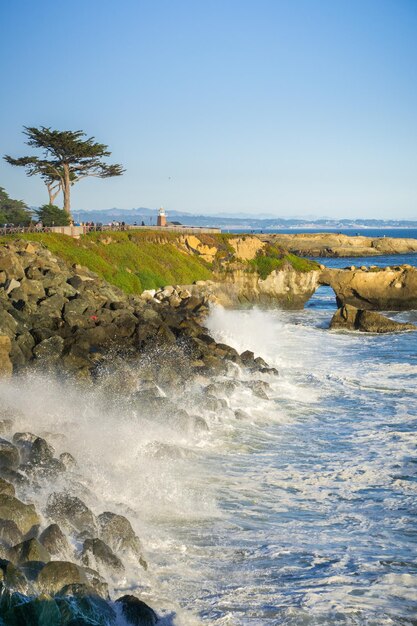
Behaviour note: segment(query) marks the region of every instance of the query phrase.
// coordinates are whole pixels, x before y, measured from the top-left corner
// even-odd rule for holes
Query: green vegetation
[[[66,226],[70,224],[70,217],[66,212],[55,205],[51,204],[45,204],[36,211],[38,219],[42,222],[43,226]]]
[[[174,234],[167,237],[164,233],[163,238],[158,234],[149,231],[142,233],[114,232],[108,233],[91,233],[78,240],[56,233],[19,234],[15,237],[43,243],[50,251],[71,264],[76,263],[87,267],[109,282],[129,293],[139,293],[146,289],[158,288],[170,284],[190,284],[197,280],[206,280],[211,278],[212,274],[207,264],[197,256],[188,255],[173,244],[178,237]],[[0,243],[5,243],[9,237],[2,237]]]
[[[253,271],[257,271],[264,281],[272,271],[281,269],[290,266],[295,270],[301,272],[308,272],[315,269],[319,269],[319,264],[314,261],[299,257],[284,250],[274,245],[267,244],[264,249],[259,251],[255,258],[248,262],[249,266]]]
[[[233,247],[229,243],[233,235],[214,234],[198,234],[198,239],[205,245],[218,250],[211,265],[197,254],[187,253],[184,243],[176,232],[144,231],[115,232],[111,231],[90,233],[77,240],[57,233],[31,233],[14,235],[14,237],[43,243],[49,250],[69,263],[85,266],[112,284],[131,294],[140,293],[146,289],[154,289],[170,284],[190,284],[197,280],[210,280],[215,273],[241,268],[258,272],[263,280],[274,270],[290,266],[298,271],[307,272],[320,267],[315,262],[300,258],[273,245],[266,245],[252,261],[242,262],[235,260]],[[10,236],[0,238],[0,243],[6,243]]]
[[[27,225],[31,222],[31,214],[26,205],[23,201],[11,199],[4,188],[0,187],[0,224],[4,224]]]

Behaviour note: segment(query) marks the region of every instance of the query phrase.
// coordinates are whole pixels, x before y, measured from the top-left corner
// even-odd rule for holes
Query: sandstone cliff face
[[[338,306],[349,304],[361,309],[370,310],[408,310],[417,308],[417,269],[410,266],[402,266],[395,268],[388,268],[378,271],[356,269],[348,270],[325,269],[321,273],[319,283],[325,285],[330,285],[335,292]]]
[[[293,309],[302,308],[318,287],[321,271],[299,272],[290,267],[286,267],[272,272],[264,280],[255,272],[249,272],[241,270],[236,270],[219,275],[218,280],[199,282],[195,285],[191,285],[187,287],[193,294],[205,295],[225,307],[231,307],[241,304],[250,304],[254,303],[273,304],[282,308]]]
[[[409,238],[392,238],[388,237],[374,238],[363,236],[350,236],[333,233],[309,233],[305,234],[271,234],[258,236],[263,241],[278,245],[295,254],[302,256],[324,257],[373,256],[388,254],[404,254],[417,252],[417,240]]]

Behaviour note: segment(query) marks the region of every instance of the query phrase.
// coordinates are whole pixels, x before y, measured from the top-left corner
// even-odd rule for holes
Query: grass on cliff
[[[76,240],[64,235],[55,233],[19,234],[16,238],[43,243],[50,251],[71,264],[75,263],[85,266],[106,280],[128,293],[140,293],[144,290],[156,288],[170,284],[190,284],[197,280],[206,280],[211,278],[212,274],[207,264],[197,256],[188,255],[178,249],[175,245],[176,236],[170,233],[164,234],[163,238],[156,233],[142,233],[113,232],[109,233],[92,233]],[[1,244],[10,241],[10,237],[5,237],[0,240]]]
[[[301,272],[308,272],[319,268],[319,264],[314,261],[310,261],[309,259],[301,258],[293,254],[283,250],[277,246],[268,244],[265,248],[259,251],[255,258],[248,262],[251,269],[259,273],[260,277],[264,280],[275,270],[290,266],[295,270]]]

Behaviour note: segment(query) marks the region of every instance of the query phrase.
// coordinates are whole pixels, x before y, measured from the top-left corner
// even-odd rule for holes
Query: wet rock
[[[330,329],[358,330],[363,332],[384,333],[396,332],[410,330],[417,330],[417,326],[413,324],[407,323],[397,322],[386,317],[374,311],[362,310],[350,305],[344,305],[335,312],[330,324]]]
[[[23,538],[23,534],[19,529],[16,523],[10,520],[0,519],[0,544],[4,545],[6,548],[10,548],[15,545],[21,542]]]
[[[55,601],[51,598],[39,597],[37,598],[22,598],[20,603],[16,603],[9,611],[6,617],[6,624],[16,626],[62,626],[62,621],[60,611]]]
[[[66,585],[75,584],[88,584],[87,578],[83,568],[73,563],[66,561],[50,561],[41,570],[36,580],[36,585],[40,592],[52,595],[59,593]]]
[[[117,573],[124,571],[124,566],[120,559],[116,556],[108,545],[100,539],[96,538],[94,539],[87,539],[84,543],[81,555],[81,560],[83,564],[91,568],[96,568],[99,572],[106,571]]]
[[[117,599],[116,602],[120,604],[122,608],[122,613],[128,623],[134,626],[153,626],[157,623],[158,618],[154,610],[145,603],[134,596],[130,595],[126,595]]]
[[[254,381],[248,381],[246,384],[251,390],[254,395],[262,399],[270,399],[267,393],[270,389],[269,385],[265,382],[260,380]]]
[[[54,450],[52,446],[43,438],[37,437],[33,442],[30,449],[29,456],[29,462],[36,464],[44,465],[48,463],[53,460],[54,456]]]
[[[41,561],[45,563],[50,561],[50,555],[43,545],[36,539],[33,538],[22,542],[12,547],[9,551],[10,559],[16,564],[21,564],[27,561]]]
[[[60,493],[54,492],[48,499],[46,511],[47,516],[54,521],[70,532],[75,532],[82,533],[86,536],[93,538],[97,535],[96,521],[94,515],[81,499],[69,495],[65,493]]]
[[[0,467],[17,468],[20,462],[20,456],[17,447],[10,442],[4,439],[0,438]]]
[[[14,485],[4,479],[0,477],[0,493],[2,493],[13,496],[15,495],[15,489]]]
[[[25,576],[17,566],[10,561],[6,559],[0,559],[0,572],[3,582],[7,589],[13,592],[18,592],[23,594],[27,594],[29,590],[30,586]]]
[[[62,355],[64,347],[64,339],[60,337],[55,335],[45,339],[38,344],[33,350],[33,354],[35,358],[43,363],[51,364],[56,362]]]
[[[93,587],[83,584],[72,584],[64,587],[61,591],[59,597],[54,598],[58,604],[63,622],[67,626],[112,626],[115,622],[116,614],[113,608],[104,599],[97,595]]]
[[[70,545],[66,537],[60,528],[58,524],[51,524],[42,532],[39,538],[40,543],[42,544],[52,557],[62,559],[64,560],[70,556],[72,552]]]
[[[9,520],[15,522],[20,531],[25,535],[25,534],[29,533],[39,526],[40,520],[33,504],[26,504],[11,495],[0,494],[0,518],[4,520]]]
[[[97,519],[100,530],[100,537],[115,553],[127,553],[139,560],[145,568],[146,563],[142,557],[142,548],[141,543],[134,531],[129,521],[126,517],[110,512],[103,512]]]
[[[12,361],[10,357],[12,346],[11,341],[9,336],[0,334],[0,374],[0,378],[7,378],[11,376],[13,372],[13,365]],[[0,333],[2,329],[0,325]]]
[[[244,410],[238,409],[234,412],[235,414],[236,419],[242,420],[246,420],[250,421],[251,420],[251,416],[246,412]]]
[[[97,595],[106,600],[110,599],[107,582],[97,571],[88,567],[84,567],[83,570],[87,580],[87,584],[92,587]]]
[[[76,467],[77,465],[75,458],[68,452],[62,452],[59,457],[59,461],[63,464],[66,470],[70,470]]]

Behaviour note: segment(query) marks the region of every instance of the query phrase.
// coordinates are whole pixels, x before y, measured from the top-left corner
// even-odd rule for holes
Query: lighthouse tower
[[[159,210],[157,221],[157,225],[160,226],[167,226],[167,222],[165,210],[164,210],[162,206]]]

